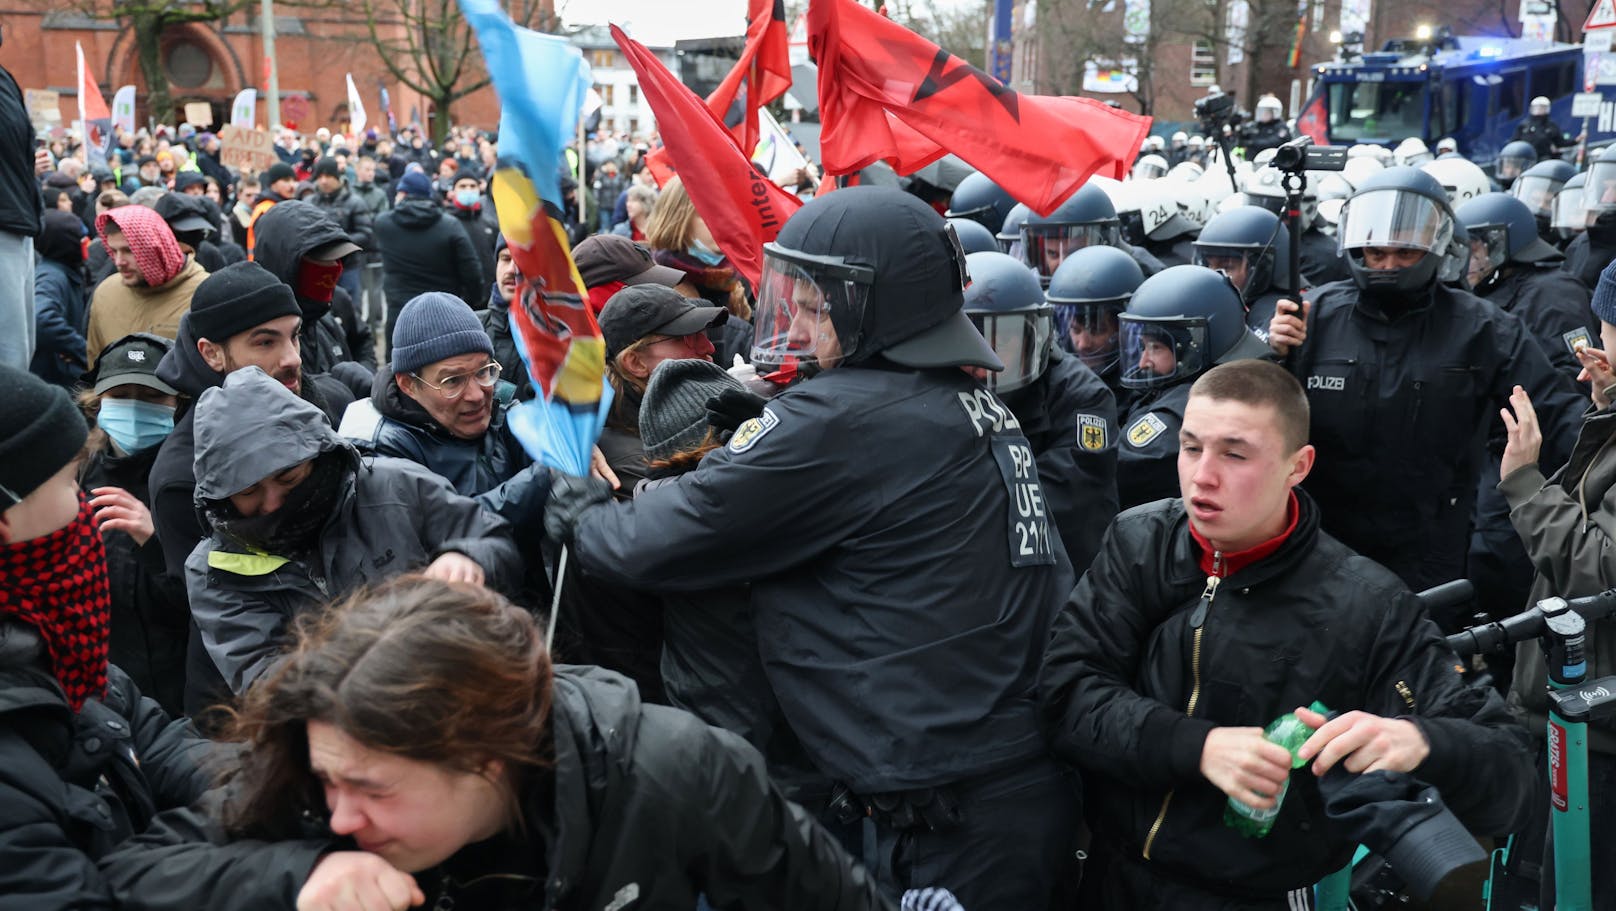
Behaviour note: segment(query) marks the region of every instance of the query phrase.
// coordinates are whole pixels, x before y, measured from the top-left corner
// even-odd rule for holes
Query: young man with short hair
[[[1527,740],[1492,689],[1468,685],[1435,626],[1398,577],[1322,532],[1315,502],[1299,486],[1314,464],[1307,395],[1290,373],[1267,361],[1245,360],[1216,367],[1195,381],[1180,430],[1178,470],[1182,496],[1127,510],[1111,525],[1098,556],[1054,624],[1040,687],[1055,752],[1081,766],[1087,780],[1097,882],[1085,883],[1090,908],[1287,909],[1311,906],[1311,886],[1349,861],[1356,845],[1324,812],[1319,777],[1331,770],[1405,772],[1434,787],[1462,822],[1479,834],[1513,831],[1530,801],[1533,759]],[[1220,822],[1230,798],[1259,811],[1273,809],[1287,777],[1290,784],[1267,838],[1242,838]],[[1263,726],[1292,711],[1316,731],[1297,753],[1312,768],[1292,773],[1289,752],[1263,738]],[[1299,708],[1316,701],[1341,714],[1330,719]]]

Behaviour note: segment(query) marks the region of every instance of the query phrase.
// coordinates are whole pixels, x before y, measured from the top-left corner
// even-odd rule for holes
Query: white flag
[[[127,85],[118,89],[114,97],[112,111],[114,127],[130,133],[135,132],[135,86]]]
[[[350,72],[346,77],[348,97],[348,110],[350,122],[350,131],[356,138],[363,134],[368,120],[366,111]]]
[[[255,110],[257,98],[257,91],[253,88],[247,88],[240,91],[233,101],[230,121],[232,125],[248,129],[253,129],[255,124]]]

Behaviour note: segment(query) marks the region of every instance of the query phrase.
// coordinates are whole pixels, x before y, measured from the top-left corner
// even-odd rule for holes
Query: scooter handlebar
[[[1501,650],[1506,646],[1542,636],[1546,628],[1547,614],[1560,611],[1561,598],[1548,598],[1520,613],[1504,619],[1464,629],[1446,638],[1447,644],[1461,657]],[[1564,601],[1565,607],[1590,621],[1606,618],[1616,613],[1616,588],[1599,594]]]

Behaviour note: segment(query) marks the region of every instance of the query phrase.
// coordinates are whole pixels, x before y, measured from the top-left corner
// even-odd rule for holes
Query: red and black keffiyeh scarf
[[[107,686],[110,598],[104,545],[96,529],[88,501],[80,494],[80,511],[73,522],[56,532],[27,541],[0,546],[0,617],[13,617],[36,628],[44,639],[51,661],[51,670],[62,687],[72,710],[78,712],[87,699],[103,695]]]

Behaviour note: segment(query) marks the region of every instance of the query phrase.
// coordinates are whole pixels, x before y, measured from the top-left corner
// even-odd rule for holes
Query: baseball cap
[[[98,396],[119,385],[141,385],[172,396],[178,394],[177,390],[156,376],[157,366],[174,345],[171,340],[149,333],[133,333],[109,344],[101,351],[95,367],[88,378],[93,384],[93,390]]]
[[[728,318],[727,310],[719,307],[695,305],[668,286],[657,284],[642,284],[621,289],[608,300],[598,318],[609,361],[624,349],[647,335],[660,334],[676,337],[689,335],[723,324]]]
[[[208,218],[208,208],[201,198],[181,193],[172,192],[165,194],[156,201],[154,208],[176,235],[187,232],[210,231],[214,226]]]
[[[656,284],[672,287],[687,279],[685,272],[654,263],[650,250],[627,237],[607,234],[590,236],[573,249],[574,260],[587,288],[591,288],[620,281],[626,285]]]

